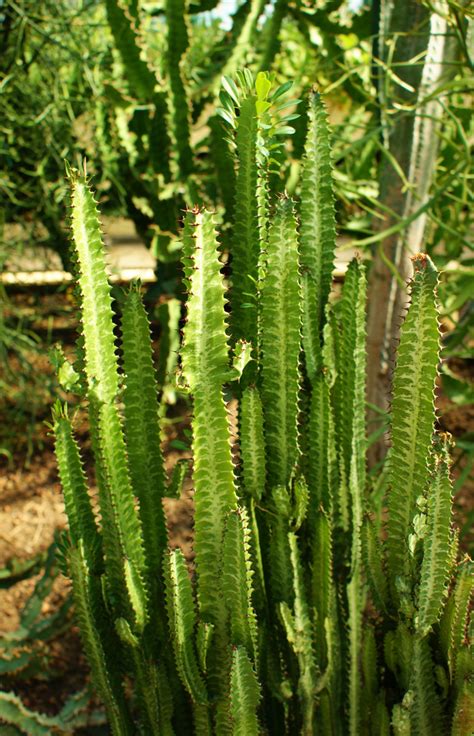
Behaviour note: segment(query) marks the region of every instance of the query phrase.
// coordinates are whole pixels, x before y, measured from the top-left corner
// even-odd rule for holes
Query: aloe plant
[[[329,299],[335,238],[330,135],[322,97],[311,91],[300,202],[272,195],[268,180],[271,147],[292,130],[280,116],[287,85],[273,90],[269,75],[244,72],[224,80],[221,114],[236,145],[235,229],[230,244],[230,279],[224,276],[215,214],[197,205],[186,210],[182,232],[182,264],[187,316],[180,353],[180,389],[188,391],[192,407],[195,572],[191,575],[181,550],[169,551],[161,499],[180,483],[165,480],[160,444],[159,405],[147,319],[136,285],[125,295],[121,311],[121,366],[95,202],[85,175],[72,170],[73,244],[77,265],[85,359],[73,366],[88,405],[99,495],[100,521],[93,515],[71,417],[59,403],[54,414],[58,461],[69,521],[69,534],[64,553],[73,587],[77,615],[96,688],[104,702],[113,733],[210,734],[467,734],[472,702],[472,668],[467,639],[472,576],[468,562],[458,563],[451,514],[448,438],[434,432],[433,392],[439,357],[436,293],[437,273],[426,255],[415,257],[410,307],[403,326],[393,386],[392,447],[388,461],[388,518],[383,531],[377,522],[366,464],[365,391],[366,274],[364,264],[352,261],[340,296]],[[237,406],[238,438],[233,440],[227,400],[232,395]]]

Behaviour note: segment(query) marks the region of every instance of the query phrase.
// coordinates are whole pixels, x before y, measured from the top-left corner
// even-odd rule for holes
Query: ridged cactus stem
[[[241,454],[243,469],[243,480],[245,491],[252,497],[255,502],[259,501],[264,493],[266,480],[266,466],[264,438],[263,411],[261,399],[257,387],[249,386],[243,391],[240,404],[240,434]]]
[[[267,463],[268,481],[271,487],[287,485],[298,461],[298,399],[300,378],[299,371],[301,316],[298,245],[296,223],[292,200],[283,198],[278,201],[269,232],[266,261],[266,276],[262,291],[261,303],[262,363],[261,393],[264,410],[264,419],[267,447]]]
[[[223,536],[228,514],[237,508],[237,496],[231,452],[229,419],[223,396],[223,386],[230,376],[224,289],[213,215],[204,210],[195,209],[187,213],[184,234],[185,275],[189,280],[189,291],[182,357],[183,372],[190,388],[193,399],[193,439],[195,503],[195,544],[199,609],[203,621],[214,626],[213,646],[210,652],[208,679],[211,697],[216,698],[216,733],[224,735],[229,717],[230,657],[221,563],[223,551]]]
[[[106,274],[104,249],[95,200],[86,178],[71,169],[69,173],[72,190],[72,233],[82,299],[81,311],[85,354],[85,371],[88,386],[94,451],[100,467],[99,488],[103,501],[103,511],[111,527],[104,527],[104,536],[110,540],[106,545],[107,573],[111,581],[111,588],[122,591],[119,595],[133,609],[137,626],[142,629],[147,618],[146,562],[140,521],[136,510],[121,419],[116,402],[119,388],[118,362],[116,352],[110,289]]]
[[[100,583],[97,577],[91,575],[87,565],[82,544],[70,550],[69,562],[73,584],[73,593],[76,606],[76,612],[84,645],[94,678],[94,682],[106,707],[108,719],[114,736],[131,736],[133,728],[125,701],[122,683],[113,651],[113,644],[108,643],[106,616],[104,608]]]
[[[292,612],[287,604],[281,603],[280,612],[288,640],[298,660],[299,668],[298,695],[301,701],[302,707],[303,725],[301,733],[305,736],[311,736],[314,732],[314,718],[316,702],[317,671],[313,648],[313,632],[307,600],[296,535],[290,532],[289,543],[294,585],[294,606]]]
[[[160,444],[161,438],[158,413],[157,388],[152,357],[152,348],[147,316],[137,288],[133,286],[125,302],[122,318],[122,331],[123,365],[125,373],[124,405],[126,442],[132,483],[140,504],[140,513],[148,562],[148,584],[155,597],[160,576],[162,559],[167,541],[164,513],[162,502],[165,490],[164,468]],[[147,473],[143,473],[143,467],[147,467]]]
[[[260,64],[260,70],[270,70],[274,60],[280,48],[281,43],[279,37],[281,28],[288,6],[287,0],[276,0],[270,22],[266,44]]]
[[[72,374],[87,403],[98,490],[98,515],[90,498],[80,452],[66,407],[57,402],[53,415],[56,450],[69,524],[58,547],[70,575],[78,621],[94,684],[104,702],[112,735],[256,736],[260,733],[347,736],[440,736],[470,733],[472,658],[469,647],[472,561],[456,562],[459,536],[452,528],[448,438],[434,434],[433,391],[439,357],[435,270],[427,256],[417,256],[411,290],[412,302],[403,326],[394,381],[391,448],[388,467],[378,476],[366,473],[365,381],[365,267],[356,259],[349,265],[341,295],[328,300],[334,249],[334,214],[327,120],[319,95],[311,93],[298,228],[292,201],[285,196],[270,202],[273,178],[266,179],[280,135],[292,130],[278,113],[296,102],[281,101],[288,83],[273,91],[269,74],[243,71],[224,79],[218,113],[237,133],[238,168],[234,236],[220,248],[213,214],[196,206],[185,214],[181,253],[187,310],[179,359],[180,382],[192,402],[195,569],[190,569],[182,552],[168,548],[162,499],[180,494],[187,459],[166,480],[160,446],[159,397],[167,372],[177,364],[165,342],[159,383],[155,377],[148,321],[137,284],[117,303],[122,305],[121,334],[117,335],[96,204],[86,177],[72,170],[72,230],[82,320],[79,359],[72,369],[63,357],[59,375]],[[130,80],[143,63],[136,44],[139,25],[138,3],[108,0],[107,6],[121,50]],[[39,616],[52,564],[51,557],[22,618],[22,627],[7,640],[7,671],[16,665],[9,657],[25,633],[46,631]],[[6,694],[0,697],[0,718],[23,727],[56,728],[62,719],[35,717]],[[179,35],[185,17],[174,17],[170,43],[182,62],[188,39]],[[182,0],[167,0],[167,15],[188,9]],[[239,17],[250,18],[262,5],[248,0]],[[219,258],[230,246],[228,282]],[[388,521],[384,530],[380,521],[387,491]],[[151,77],[144,75],[140,95],[148,95]],[[226,405],[237,406],[238,432]],[[227,338],[227,318],[235,334]],[[178,332],[179,303],[173,318]],[[161,310],[165,325],[171,316]]]
[[[194,210],[186,215],[194,232],[187,237],[184,248],[193,265],[190,277],[190,288],[187,303],[187,323],[185,327],[182,354],[183,371],[193,397],[193,437],[195,504],[195,546],[198,577],[198,594],[201,613],[204,619],[216,624],[215,615],[222,608],[220,564],[222,537],[227,513],[236,508],[237,499],[230,443],[230,426],[222,392],[224,383],[230,375],[226,325],[224,287],[213,216],[204,210]]]
[[[449,580],[451,563],[450,559],[451,551],[450,537],[451,528],[452,487],[449,474],[448,436],[441,436],[439,440],[439,447],[435,447],[434,466],[434,476],[428,497],[427,533],[424,540],[423,557],[420,575],[420,584],[418,604],[418,614],[416,624],[418,631],[423,635],[427,635],[439,618],[446,594],[447,584]]]
[[[256,347],[258,326],[257,317],[257,293],[258,267],[260,256],[260,247],[258,223],[258,201],[255,195],[257,188],[258,175],[256,153],[257,128],[258,124],[255,106],[256,100],[255,95],[248,95],[241,104],[236,140],[239,165],[237,174],[235,190],[235,222],[233,230],[232,251],[232,323],[233,338],[243,338]]]
[[[190,143],[190,110],[184,78],[183,63],[186,52],[189,45],[189,33],[186,14],[188,0],[166,0],[165,9],[167,24],[167,32],[168,50],[167,54],[168,70],[172,100],[172,116],[174,127],[174,136],[177,155],[179,178],[184,179],[190,175],[193,167],[193,155]]]
[[[366,450],[367,446],[365,424],[365,378],[366,368],[365,335],[366,283],[364,267],[353,261],[357,274],[357,288],[354,301],[355,324],[354,391],[352,429],[352,449],[349,485],[352,509],[352,539],[350,580],[347,586],[347,592],[349,619],[349,652],[350,662],[349,685],[349,723],[351,736],[356,736],[360,733],[361,705],[361,657],[362,617],[365,606],[365,595],[362,566],[362,527],[366,488]]]
[[[439,353],[438,319],[435,298],[438,276],[433,264],[427,256],[421,255],[414,259],[414,275],[411,287],[411,305],[402,328],[393,383],[392,416],[392,445],[388,459],[390,491],[388,498],[389,511],[388,530],[388,560],[394,599],[399,601],[401,580],[409,571],[408,537],[415,512],[417,498],[424,490],[429,474],[428,461],[431,450],[434,416],[433,404],[435,379],[437,374]]]
[[[310,94],[308,109],[308,130],[305,148],[301,186],[301,256],[303,299],[303,341],[307,373],[311,381],[316,377],[321,367],[321,347],[326,305],[330,291],[336,241],[335,224],[335,213],[329,133],[326,110],[319,94],[313,90]]]

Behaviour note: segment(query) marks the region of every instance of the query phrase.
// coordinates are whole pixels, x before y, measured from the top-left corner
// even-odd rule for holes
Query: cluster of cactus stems
[[[246,3],[234,22],[231,35],[224,47],[225,57],[217,63],[211,58],[204,85],[198,99],[192,99],[190,82],[186,79],[185,62],[190,47],[192,15],[214,9],[216,2],[191,3],[187,0],[167,0],[162,4],[166,25],[166,52],[159,64],[150,59],[144,41],[140,3],[136,0],[106,0],[107,18],[121,69],[120,91],[107,81],[107,86],[97,80],[102,92],[96,115],[96,130],[98,146],[105,170],[124,197],[139,229],[145,234],[152,223],[159,232],[155,249],[161,259],[169,258],[169,236],[176,236],[176,222],[184,198],[201,201],[208,199],[207,193],[199,189],[196,176],[197,156],[191,141],[192,114],[198,115],[206,100],[212,99],[219,83],[218,69],[232,74],[254,37],[257,23],[265,4],[260,0]],[[220,127],[210,125],[210,147],[216,150],[222,136]],[[119,164],[126,162],[124,171],[119,171]],[[271,36],[279,33],[276,27]]]
[[[72,230],[83,323],[76,377],[87,399],[98,490],[98,514],[92,505],[68,409],[58,403],[53,414],[57,456],[70,530],[62,549],[72,582],[76,613],[93,677],[115,736],[140,733],[159,736],[289,734],[349,736],[468,736],[473,726],[472,656],[468,646],[468,613],[473,584],[471,561],[458,558],[457,537],[452,528],[448,437],[435,432],[434,390],[439,358],[439,332],[436,300],[437,274],[427,255],[415,256],[410,306],[403,325],[393,381],[390,454],[377,478],[366,469],[365,382],[366,267],[356,259],[350,264],[341,293],[330,296],[335,244],[335,222],[329,134],[325,109],[318,92],[311,91],[307,105],[308,127],[299,203],[283,195],[271,202],[268,184],[279,142],[293,131],[282,116],[288,84],[274,90],[268,75],[243,72],[224,80],[220,111],[235,147],[236,172],[233,233],[227,254],[217,239],[215,214],[197,205],[185,212],[181,248],[186,317],[180,352],[179,384],[189,392],[193,409],[194,565],[191,571],[180,549],[169,549],[162,498],[180,491],[178,482],[166,480],[160,446],[159,406],[147,317],[137,285],[125,295],[121,318],[120,360],[96,204],[85,176],[71,170]],[[230,428],[229,399],[238,419],[238,438]]]
[[[224,203],[225,225],[232,222],[234,187],[232,167],[223,138],[222,128],[213,112],[216,95],[219,91],[221,74],[228,78],[251,57],[256,68],[269,69],[279,49],[279,34],[284,17],[289,11],[288,4],[280,0],[276,3],[264,34],[260,33],[258,24],[268,3],[261,0],[245,0],[231,18],[231,30],[210,49],[206,65],[196,75],[198,79],[190,80],[189,60],[193,46],[193,20],[201,13],[214,9],[218,2],[193,2],[189,0],[165,0],[160,8],[165,20],[165,51],[161,58],[152,59],[146,43],[146,10],[141,8],[139,0],[105,0],[107,19],[113,41],[114,61],[113,73],[106,76],[97,69],[95,81],[99,93],[95,113],[95,134],[102,168],[144,238],[162,263],[176,261],[177,222],[183,206],[190,202],[208,206]],[[193,141],[193,125],[199,122],[199,129],[208,129],[208,134]],[[210,155],[202,157],[206,147]]]

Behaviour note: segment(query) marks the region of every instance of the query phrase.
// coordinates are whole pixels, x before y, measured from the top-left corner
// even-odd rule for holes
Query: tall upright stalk
[[[467,632],[473,580],[469,561],[457,564],[457,538],[451,526],[452,489],[449,468],[449,437],[436,434],[433,395],[439,357],[437,273],[427,255],[417,255],[409,287],[411,303],[402,327],[394,377],[385,525],[376,522],[366,460],[365,385],[367,373],[365,265],[355,260],[350,264],[341,294],[332,293],[331,275],[335,243],[330,136],[323,100],[311,91],[300,204],[285,196],[272,197],[267,184],[268,151],[286,125],[279,115],[287,85],[274,89],[267,74],[252,77],[248,70],[224,81],[223,116],[236,140],[235,230],[224,272],[215,214],[198,205],[185,212],[181,256],[187,308],[180,350],[180,384],[191,398],[194,505],[194,562],[192,575],[182,551],[169,548],[162,501],[179,483],[166,481],[163,465],[157,388],[147,316],[136,284],[122,297],[120,353],[96,207],[87,177],[71,170],[73,244],[81,306],[83,359],[77,361],[77,382],[87,399],[98,489],[99,516],[93,510],[70,412],[58,401],[54,413],[56,452],[70,526],[63,552],[72,582],[77,617],[94,680],[115,736],[141,732],[164,736],[194,733],[198,736],[281,734],[400,734],[460,734],[469,725],[473,671]],[[246,293],[239,279],[252,268]],[[230,408],[235,413],[237,429],[231,431]]]

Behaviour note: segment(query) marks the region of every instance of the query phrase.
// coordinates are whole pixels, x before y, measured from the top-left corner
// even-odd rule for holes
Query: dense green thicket
[[[226,200],[216,158],[222,148],[218,127],[214,126],[214,111],[222,74],[229,75],[245,64],[254,70],[271,68],[280,79],[294,78],[298,94],[314,83],[326,94],[335,118],[336,188],[339,224],[359,238],[365,234],[373,239],[372,226],[380,221],[375,243],[382,241],[386,227],[401,224],[413,213],[390,202],[383,183],[385,169],[405,191],[409,181],[414,210],[426,203],[422,187],[429,187],[428,236],[437,257],[456,258],[465,243],[470,221],[468,188],[469,166],[466,156],[471,122],[466,94],[472,62],[469,47],[469,17],[461,7],[448,2],[434,14],[421,2],[416,28],[411,27],[409,14],[394,13],[389,0],[350,11],[346,2],[331,2],[317,10],[302,2],[285,4],[248,0],[239,4],[227,32],[212,11],[216,4],[173,1],[150,4],[121,0],[57,3],[6,0],[2,9],[2,101],[8,145],[2,149],[2,186],[5,197],[5,221],[24,223],[26,218],[47,229],[42,236],[68,260],[63,227],[65,194],[62,159],[87,156],[103,206],[127,214],[164,260],[171,257],[169,238],[175,236],[180,207],[189,199],[216,207]],[[280,161],[279,175],[294,189],[307,124],[303,115],[292,147]],[[413,180],[407,162],[412,158],[410,127],[418,114],[416,174],[423,166],[422,182]],[[423,151],[439,152],[442,164],[434,169]],[[379,174],[382,199],[377,202]]]
[[[440,285],[441,305],[456,326],[449,338],[452,354],[469,357],[470,293],[473,283],[468,235],[472,226],[470,134],[472,123],[467,95],[472,78],[471,19],[463,5],[449,1],[434,8],[414,0],[405,14],[389,0],[365,4],[356,11],[340,0],[323,3],[316,10],[307,2],[284,3],[249,0],[239,3],[226,31],[215,13],[216,4],[172,0],[153,4],[123,0],[56,2],[6,1],[2,7],[1,62],[5,144],[0,151],[1,185],[4,196],[1,261],[24,243],[45,243],[58,250],[66,267],[71,268],[65,226],[66,198],[62,161],[86,158],[103,210],[132,218],[138,231],[158,258],[158,288],[168,293],[176,288],[180,212],[189,200],[216,210],[224,240],[230,232],[235,181],[222,128],[215,114],[221,78],[245,64],[254,70],[270,67],[278,80],[293,79],[297,97],[314,84],[325,94],[333,120],[337,230],[375,258],[369,281],[372,308],[369,317],[369,401],[381,406],[397,326],[411,254],[423,248],[440,268],[449,265]],[[301,114],[292,143],[278,153],[269,189],[297,194],[308,116]],[[469,393],[453,376],[444,376],[445,389],[458,401],[466,401]]]
[[[100,524],[92,513],[80,455],[66,407],[57,404],[54,414],[56,449],[71,531],[63,543],[64,563],[72,580],[76,612],[93,675],[114,733],[199,734],[468,734],[472,728],[472,661],[467,637],[469,599],[473,583],[470,560],[458,560],[457,534],[451,527],[452,490],[449,469],[449,437],[436,432],[433,394],[439,359],[437,272],[427,255],[414,257],[410,307],[402,328],[393,383],[390,454],[378,476],[366,474],[365,332],[366,268],[355,259],[350,265],[340,296],[328,302],[335,242],[332,170],[326,113],[318,93],[310,92],[307,103],[309,123],[301,176],[301,200],[269,196],[270,152],[281,126],[277,115],[286,88],[273,89],[267,76],[242,73],[226,81],[222,102],[237,141],[236,227],[242,228],[255,252],[256,271],[244,294],[240,287],[248,269],[231,242],[229,284],[224,281],[215,215],[197,205],[186,212],[182,234],[182,268],[187,297],[181,356],[181,381],[192,397],[195,571],[191,580],[182,551],[167,549],[161,501],[170,491],[161,466],[157,396],[146,315],[135,287],[126,295],[121,322],[123,369],[119,370],[110,295],[95,201],[86,178],[72,170],[73,238],[81,300],[84,358],[74,367],[88,405],[99,492]],[[232,441],[228,407],[238,415],[238,438]],[[245,108],[252,107],[254,126],[246,129]],[[233,320],[234,309],[249,310],[245,320]],[[131,678],[133,687],[126,697],[125,678]]]
[[[471,562],[459,559],[452,529],[448,438],[434,434],[433,387],[439,361],[437,316],[450,316],[443,356],[472,357],[472,263],[469,240],[472,217],[469,90],[472,85],[472,20],[463,4],[410,1],[408,12],[389,0],[350,10],[345,2],[308,3],[241,1],[227,31],[209,13],[217,3],[196,0],[64,2],[8,0],[0,7],[3,132],[0,185],[6,204],[1,214],[1,263],[28,239],[54,247],[80,284],[84,331],[74,368],[57,352],[62,384],[87,400],[99,490],[100,522],[92,515],[79,453],[66,407],[56,406],[54,425],[70,530],[59,555],[73,580],[77,611],[95,680],[114,732],[196,733],[470,733],[473,710],[467,613],[472,589]],[[178,295],[183,282],[187,311],[177,387],[174,382],[180,302],[161,304],[162,343],[156,376],[139,288],[133,287],[124,302],[119,356],[90,179],[72,172],[74,250],[68,247],[65,227],[67,194],[63,160],[74,162],[86,156],[102,212],[129,216],[158,259],[158,290]],[[185,465],[165,479],[156,402],[164,388],[166,399],[186,390],[193,403],[196,571],[191,583],[183,556],[168,552],[162,497],[179,493]],[[57,569],[50,560],[16,631],[0,644],[7,654],[0,673],[38,673],[41,643],[68,625],[70,601],[45,623],[37,617]],[[89,695],[80,692],[55,719],[29,712],[12,693],[0,693],[0,717],[28,732],[44,734],[102,722],[100,710],[86,717]],[[341,294],[331,288],[336,225],[368,258],[351,264]],[[367,439],[364,402],[366,383],[378,416],[391,423],[389,460],[374,467],[377,431]],[[417,256],[397,362],[390,411],[380,412],[390,396],[388,369],[412,254],[422,248],[431,258]],[[0,355],[5,359],[33,343],[4,314],[0,303]],[[462,405],[472,394],[443,361],[441,367],[444,391]],[[323,92],[334,123],[330,156],[326,115],[314,87]],[[365,355],[365,300],[369,290],[368,359]],[[237,414],[238,438],[229,430],[228,408]],[[458,443],[474,457],[472,437]],[[0,385],[8,394],[11,371]],[[294,99],[286,98],[292,78]]]

